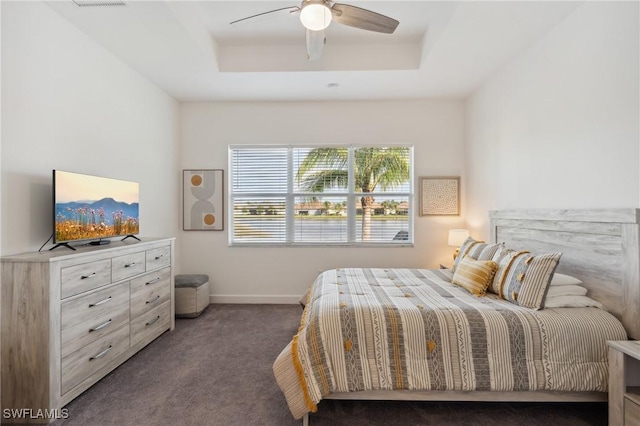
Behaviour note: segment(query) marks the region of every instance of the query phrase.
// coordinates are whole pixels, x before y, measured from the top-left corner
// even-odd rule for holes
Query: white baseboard
[[[266,295],[210,295],[209,299],[211,304],[299,304],[300,295],[282,295],[278,296]]]

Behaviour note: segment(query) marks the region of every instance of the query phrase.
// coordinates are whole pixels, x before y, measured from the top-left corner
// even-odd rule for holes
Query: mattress
[[[537,311],[512,304],[491,294],[479,298],[450,282],[452,274],[450,270],[345,268],[327,271],[319,275],[310,289],[298,332],[274,363],[274,373],[294,417],[299,418],[310,411],[315,411],[317,403],[332,393],[377,390],[458,391],[606,391],[608,378],[607,340],[625,340],[627,336],[621,323],[605,310],[594,308],[556,308]]]

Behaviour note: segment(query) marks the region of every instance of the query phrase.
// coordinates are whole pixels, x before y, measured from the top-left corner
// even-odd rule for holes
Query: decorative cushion
[[[550,285],[551,286],[577,285],[582,284],[582,281],[575,277],[563,274],[558,273],[554,273]]]
[[[553,274],[562,254],[558,252],[534,256],[526,252],[519,252],[508,258],[508,265],[501,273],[499,278],[500,290],[499,296],[515,304],[526,307],[536,309],[541,309]]]
[[[491,260],[496,261],[494,262],[499,263],[503,258],[512,254],[516,252],[516,251],[507,247],[503,244],[500,244],[498,248],[498,249],[494,255]]]
[[[502,244],[496,244],[481,243],[473,245],[468,251],[466,255],[476,260],[480,260],[485,261],[491,260],[495,254],[502,246]]]
[[[464,257],[468,256],[475,260],[487,261],[492,259],[495,254],[502,245],[503,244],[489,244],[482,241],[478,241],[469,236],[463,243],[459,250],[459,253],[454,262],[452,270],[455,271],[459,263]]]
[[[488,289],[488,291],[501,296],[501,288],[502,284],[501,279],[505,270],[507,270],[511,262],[513,256],[524,253],[528,253],[528,251],[519,252],[501,245],[497,250],[492,259],[498,265],[496,273]]]
[[[466,256],[466,254],[472,246],[481,242],[477,241],[471,237],[468,237],[463,243],[460,247],[459,250],[458,254],[454,261],[452,268],[453,271],[455,272],[456,269],[461,260]]]
[[[460,261],[452,279],[453,284],[463,287],[471,293],[477,296],[483,296],[492,280],[498,264],[490,260],[484,261],[475,260],[467,256]]]

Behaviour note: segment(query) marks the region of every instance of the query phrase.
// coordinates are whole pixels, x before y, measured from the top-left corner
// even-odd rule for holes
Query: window
[[[410,244],[413,240],[412,212],[413,208],[412,164],[413,148],[408,146],[365,147],[353,146],[231,146],[229,154],[231,179],[230,184],[231,227],[230,240],[231,245],[255,244],[286,245],[300,244],[341,245]]]

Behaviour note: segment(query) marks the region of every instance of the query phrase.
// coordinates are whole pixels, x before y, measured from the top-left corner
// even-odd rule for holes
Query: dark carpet
[[[68,405],[69,419],[55,421],[55,426],[113,426],[214,425],[300,425],[290,415],[283,396],[276,384],[271,368],[273,361],[297,331],[302,308],[297,305],[212,305],[197,319],[178,319],[175,330],[164,334]],[[318,404],[318,412],[310,416],[310,426],[342,425],[582,425],[607,425],[607,403],[473,403],[340,401],[326,400]]]

